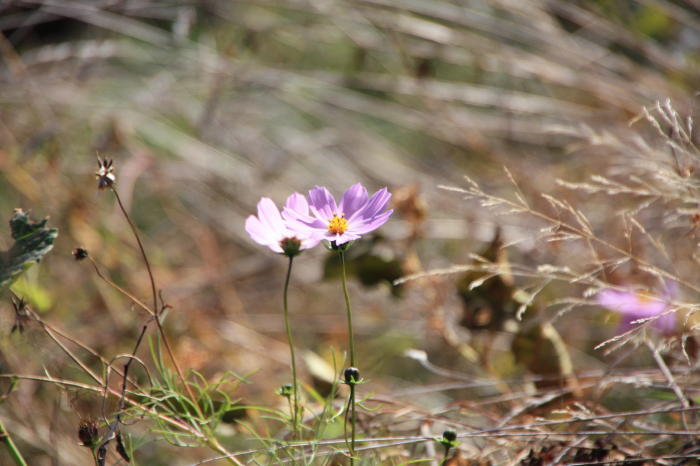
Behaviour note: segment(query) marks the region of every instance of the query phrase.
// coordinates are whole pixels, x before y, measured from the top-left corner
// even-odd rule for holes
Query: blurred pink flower
[[[394,210],[385,210],[388,205],[391,195],[386,188],[382,188],[370,197],[365,187],[358,183],[348,189],[337,203],[329,191],[324,187],[316,186],[308,192],[311,215],[304,214],[297,210],[285,209],[285,213],[291,219],[295,220],[295,228],[302,230],[310,230],[323,239],[334,242],[338,246],[356,239],[382,226],[392,214]]]
[[[598,304],[604,307],[620,314],[622,318],[621,325],[621,329],[628,330],[638,324],[632,324],[633,321],[656,316],[661,314],[671,309],[668,297],[662,297],[652,294],[643,292],[621,291],[611,289],[607,289],[599,292],[596,296],[596,300]],[[652,325],[658,330],[663,333],[672,333],[675,328],[676,319],[674,313],[668,313],[657,318]]]
[[[319,243],[321,238],[309,229],[291,229],[286,215],[283,217],[277,207],[271,199],[263,197],[257,205],[258,216],[250,215],[245,222],[245,228],[250,237],[257,243],[268,247],[275,252],[293,256],[306,249],[312,248]],[[286,200],[285,211],[305,216],[309,216],[309,207],[305,197],[298,193],[294,193]]]

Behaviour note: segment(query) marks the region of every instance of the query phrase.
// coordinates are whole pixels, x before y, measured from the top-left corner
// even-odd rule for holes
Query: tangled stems
[[[352,313],[347,285],[347,279],[345,257],[344,251],[346,244],[338,248],[341,261],[342,277],[342,284],[346,308],[349,344],[350,362],[351,367],[355,368],[355,360],[354,341],[352,319]],[[354,457],[356,434],[356,421],[355,384],[356,380],[349,380],[350,392],[349,405],[351,412],[351,426],[350,463],[352,466]]]
[[[290,254],[285,281],[283,295],[283,307],[285,327],[290,350],[291,364],[293,384],[292,389],[293,393],[292,420],[293,428],[295,435],[299,435],[299,402],[297,376],[294,346],[288,312],[288,290],[291,274],[293,262],[293,256]]]

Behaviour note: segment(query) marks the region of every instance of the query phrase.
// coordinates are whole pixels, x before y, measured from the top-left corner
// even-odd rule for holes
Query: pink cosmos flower
[[[619,291],[611,289],[607,289],[599,292],[596,296],[596,301],[600,305],[618,313],[622,316],[621,330],[629,330],[635,325],[631,322],[641,319],[653,317],[668,311],[671,307],[667,299],[651,294],[641,292],[625,291]],[[672,333],[675,328],[676,317],[672,312],[661,316],[654,321],[653,326],[662,333]]]
[[[303,230],[294,230],[290,228],[288,219],[283,217],[275,204],[270,198],[262,197],[257,206],[258,216],[250,215],[245,222],[245,228],[250,237],[257,243],[268,247],[275,252],[293,256],[306,249],[312,248],[319,243],[321,238],[309,229]],[[298,193],[294,193],[286,200],[285,212],[291,212],[301,216],[309,216],[309,206],[305,197]]]
[[[391,198],[391,193],[384,187],[369,197],[366,187],[358,183],[347,189],[338,204],[326,187],[317,186],[310,190],[308,196],[310,209],[312,216],[303,214],[298,210],[285,209],[285,215],[295,220],[293,228],[303,231],[308,229],[321,238],[333,242],[337,245],[342,245],[356,239],[378,228],[387,221],[393,210],[385,210]]]

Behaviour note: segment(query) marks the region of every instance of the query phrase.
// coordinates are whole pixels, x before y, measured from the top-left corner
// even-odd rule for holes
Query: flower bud
[[[284,384],[279,388],[277,393],[281,396],[289,398],[292,394],[293,390],[293,388],[291,384]]]
[[[300,240],[295,237],[285,237],[280,242],[280,246],[283,250],[283,254],[290,258],[296,256],[301,252],[301,248],[302,244]]]
[[[452,442],[456,441],[456,433],[453,429],[449,429],[444,431],[442,437],[446,440],[450,442]]]
[[[357,384],[360,380],[360,373],[358,369],[354,367],[349,367],[344,370],[344,383],[349,385],[353,385]]]
[[[441,437],[434,438],[436,441],[443,445],[447,452],[448,450],[458,445],[457,439],[457,435],[455,431],[451,429],[446,429],[443,433]]]

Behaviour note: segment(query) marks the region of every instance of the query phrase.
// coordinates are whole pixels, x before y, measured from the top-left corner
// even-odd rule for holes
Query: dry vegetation
[[[379,232],[348,251],[359,363],[365,383],[360,386],[358,464],[441,464],[444,449],[435,439],[451,428],[459,441],[446,464],[698,464],[697,316],[699,298],[700,158],[698,130],[693,126],[700,75],[700,5],[694,0],[247,0],[55,0],[0,1],[0,219],[5,226],[18,206],[60,230],[53,250],[11,286],[30,306],[17,318],[8,289],[0,302],[2,397],[0,420],[30,465],[93,465],[89,449],[79,445],[78,425],[94,420],[101,436],[118,425],[133,465],[227,464],[218,456],[230,452],[239,464],[348,464],[342,422],[347,387],[335,385],[339,397],[330,394],[343,368],[347,334],[337,261],[321,247],[297,259],[289,300],[306,401],[304,438],[290,446],[287,401],[276,392],[291,377],[281,309],[285,261],[250,241],[242,225],[262,195],[281,203],[287,194],[324,184],[338,194],[358,180],[373,190],[386,185],[394,194],[395,215]],[[605,290],[627,291],[632,285],[650,299],[665,300],[677,323],[674,332],[657,332],[655,318],[639,320],[631,330],[595,300]],[[95,189],[96,152],[115,161],[122,212],[112,192]],[[145,323],[151,322],[132,368],[131,408],[120,410],[121,372]],[[157,291],[156,296],[127,218],[134,222],[150,261]],[[128,464],[110,439],[106,464]],[[178,366],[202,405],[189,404]],[[0,251],[12,246],[9,229],[1,230]],[[90,259],[76,262],[71,251],[85,247]],[[7,448],[1,447],[0,464],[13,464]],[[162,333],[152,322],[154,312],[164,315]],[[24,331],[10,331],[20,318]]]

